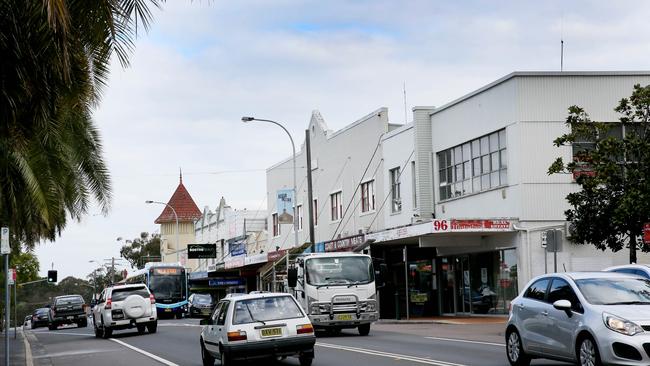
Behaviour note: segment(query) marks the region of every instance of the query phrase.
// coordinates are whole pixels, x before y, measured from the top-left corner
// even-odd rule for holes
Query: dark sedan
[[[39,327],[43,327],[48,326],[49,320],[49,308],[40,308],[35,310],[32,314],[31,319],[31,329],[35,329]]]
[[[188,300],[189,313],[190,317],[198,316],[202,317],[206,317],[210,316],[215,305],[215,302],[210,294],[195,293],[190,296]]]

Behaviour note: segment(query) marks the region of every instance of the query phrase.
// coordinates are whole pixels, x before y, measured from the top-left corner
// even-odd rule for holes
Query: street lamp
[[[154,201],[150,200],[146,200],[145,203],[148,204],[159,204],[164,205],[170,208],[173,212],[175,217],[176,223],[176,252],[177,262],[180,262],[180,256],[179,251],[180,247],[179,240],[179,223],[177,214],[174,208],[170,205],[164,202]],[[161,246],[161,262],[163,257],[162,248],[162,244]]]
[[[288,130],[281,124],[275,121],[271,120],[254,118],[254,117],[245,116],[241,118],[242,122],[247,123],[252,121],[256,121],[272,123],[278,126],[284,130],[288,136],[291,142],[293,155],[292,154],[293,168],[293,173],[294,209],[293,221],[294,231],[294,247],[298,247],[299,243],[298,236],[298,228],[297,205],[296,206],[297,198],[296,171],[296,156],[295,145],[292,137]],[[286,260],[287,272],[289,269],[289,251],[287,251],[286,256]]]
[[[97,269],[94,269],[92,273],[93,275],[93,294],[92,299],[95,300],[96,292],[96,273]],[[101,266],[103,265],[99,262],[95,260],[91,260],[87,262],[89,263],[93,263],[93,262],[98,264]]]

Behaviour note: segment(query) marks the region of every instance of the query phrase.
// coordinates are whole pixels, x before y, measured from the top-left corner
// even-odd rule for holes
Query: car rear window
[[[198,304],[210,304],[212,301],[212,299],[210,295],[206,294],[196,294],[194,298],[194,301]]]
[[[253,299],[241,300],[235,302],[235,308],[233,320],[233,324],[243,324],[261,321],[263,322],[277,320],[303,317],[304,315],[300,308],[292,298],[288,296],[279,296],[277,297],[270,297]]]
[[[40,308],[42,309],[38,309],[34,312],[38,315],[40,315],[47,314],[49,311],[49,309],[45,308]]]
[[[82,297],[80,296],[66,296],[68,297],[64,297],[56,299],[56,305],[69,304],[74,304],[83,303],[84,301]]]
[[[111,301],[123,301],[128,297],[132,295],[138,295],[144,298],[149,298],[149,294],[145,287],[134,287],[130,288],[113,289],[111,296]]]

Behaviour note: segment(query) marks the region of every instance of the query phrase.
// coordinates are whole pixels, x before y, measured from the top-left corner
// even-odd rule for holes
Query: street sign
[[[644,226],[644,230],[643,239],[645,244],[650,244],[650,223],[645,223]]]
[[[557,229],[546,230],[546,252],[557,252],[561,251],[562,237],[562,231]]]
[[[10,268],[8,272],[7,280],[9,285],[14,285],[16,280],[16,271],[14,268]]]
[[[216,244],[188,244],[188,259],[199,259],[216,258],[217,255]]]
[[[9,243],[9,228],[7,227],[2,227],[0,230],[0,254],[10,254],[11,251]]]

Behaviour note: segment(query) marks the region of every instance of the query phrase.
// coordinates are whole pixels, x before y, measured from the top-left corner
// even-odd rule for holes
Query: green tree
[[[631,97],[622,99],[614,110],[620,114],[619,123],[605,123],[592,121],[585,110],[577,106],[570,107],[566,122],[570,132],[558,137],[554,142],[556,146],[572,145],[574,155],[573,161],[565,162],[560,157],[549,167],[548,174],[572,173],[581,189],[566,196],[571,208],[564,213],[570,224],[571,241],[580,244],[592,244],[597,248],[603,250],[610,249],[615,252],[629,246],[631,263],[636,263],[636,255],[637,245],[642,244],[643,225],[650,222],[650,86],[635,85]],[[642,245],[643,251],[648,251],[648,247]]]
[[[110,207],[111,185],[108,170],[102,156],[102,146],[99,132],[91,118],[92,110],[99,102],[102,88],[107,84],[110,61],[113,54],[126,67],[139,26],[147,29],[152,19],[150,5],[158,7],[163,0],[104,0],[82,1],[50,0],[2,0],[0,6],[0,137],[0,225],[10,227],[12,236],[21,242],[31,245],[43,239],[54,240],[65,226],[68,218],[79,220],[87,211],[90,199],[94,198],[105,214]]]
[[[156,234],[151,235],[146,232],[142,232],[139,238],[134,239],[129,245],[123,246],[120,250],[120,255],[130,263],[132,267],[135,267],[139,269],[144,268],[145,262],[151,262],[160,261],[160,247],[161,243],[160,236]]]

